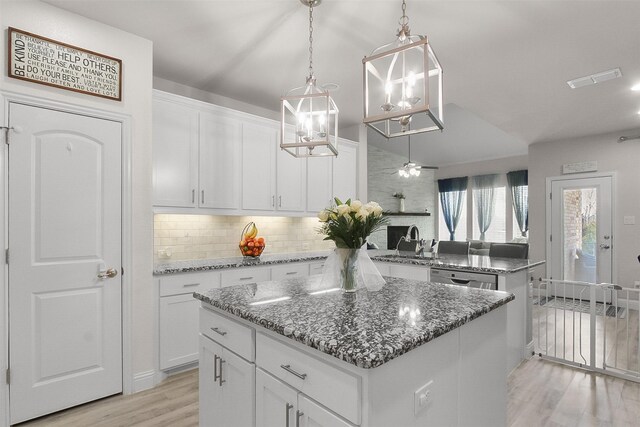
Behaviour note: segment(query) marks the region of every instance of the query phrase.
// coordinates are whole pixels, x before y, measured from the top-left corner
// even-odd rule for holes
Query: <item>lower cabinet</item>
[[[406,279],[428,281],[430,280],[430,268],[427,266],[420,266],[396,264],[378,261],[374,263],[381,275]]]
[[[228,427],[250,427],[255,425],[255,395],[254,391],[255,379],[255,365],[243,359],[224,347],[201,334],[200,339],[200,360],[199,377],[200,391],[199,395],[200,419],[200,426],[205,427],[223,426]]]
[[[159,363],[161,371],[196,362],[198,358],[198,301],[193,298],[193,292],[219,287],[220,283],[220,274],[216,272],[200,272],[196,273],[184,273],[162,276],[158,279],[159,293]]]
[[[256,372],[256,427],[282,426],[291,427],[306,427],[310,426],[325,427],[351,427],[352,425],[311,400],[303,394],[258,368]]]
[[[181,295],[169,296],[160,298],[160,368],[163,370],[196,361],[198,357],[198,311],[199,301],[193,298],[193,294],[183,294]]]

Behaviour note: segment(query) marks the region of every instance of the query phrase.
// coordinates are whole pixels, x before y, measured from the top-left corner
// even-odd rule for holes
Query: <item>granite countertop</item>
[[[513,300],[514,296],[510,293],[404,279],[385,277],[387,283],[380,291],[372,292],[362,288],[353,294],[345,294],[333,285],[322,284],[322,275],[308,277],[235,286],[194,293],[194,297],[223,311],[263,327],[361,368],[374,368],[391,360]]]
[[[534,261],[527,259],[521,259],[501,258],[477,255],[457,255],[443,254],[433,258],[430,257],[431,253],[426,253],[426,257],[420,257],[408,255],[395,255],[395,251],[369,251],[377,253],[370,253],[371,259],[375,261],[384,262],[428,266],[434,268],[455,269],[469,271],[483,272],[499,274],[504,273],[513,273],[531,268],[545,263],[545,261]]]
[[[241,257],[195,260],[175,261],[154,265],[153,275],[159,275],[212,270],[253,266],[257,266],[321,260],[326,259],[331,251],[323,251],[321,252],[306,252],[283,254],[263,255],[256,259]]]
[[[505,273],[513,273],[543,264],[545,261],[533,261],[525,259],[493,258],[486,256],[471,255],[467,256],[453,255],[441,255],[436,258],[425,257],[401,256],[396,255],[394,250],[369,250],[368,253],[372,260],[376,261],[403,264],[420,265],[470,271],[494,273],[498,274]],[[331,251],[323,251],[319,252],[306,252],[268,255],[264,255],[257,259],[253,259],[241,257],[181,261],[174,261],[155,265],[153,275],[159,275],[214,270],[229,268],[233,268],[323,260],[328,257]]]

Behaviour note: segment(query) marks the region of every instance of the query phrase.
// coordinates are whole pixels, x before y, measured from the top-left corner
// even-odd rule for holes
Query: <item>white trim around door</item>
[[[134,380],[132,360],[132,250],[132,156],[131,119],[130,115],[76,105],[44,98],[25,95],[13,92],[0,92],[0,116],[2,120],[0,126],[6,126],[8,122],[9,103],[17,103],[120,122],[122,126],[122,265],[124,272],[122,279],[122,342],[123,394],[130,394],[134,392]],[[6,262],[0,262],[0,415],[0,427],[8,427],[10,418],[9,407],[9,387],[5,379],[5,374],[8,367],[8,300],[7,296],[8,288]],[[7,180],[8,172],[6,135],[4,131],[0,135],[0,141],[2,145],[0,152],[0,213],[3,225],[0,229],[0,239],[3,243],[2,252],[7,246],[8,227],[7,202]],[[8,135],[10,140],[13,129],[9,130]]]

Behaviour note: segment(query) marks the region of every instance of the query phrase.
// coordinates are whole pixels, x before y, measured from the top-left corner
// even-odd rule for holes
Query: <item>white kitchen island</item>
[[[372,427],[442,425],[500,426],[506,424],[507,387],[505,370],[507,341],[505,305],[515,297],[508,293],[388,277],[382,291],[372,292],[362,289],[351,295],[321,283],[320,275],[305,278],[241,285],[195,293],[202,305],[200,309],[200,426],[368,426]]]

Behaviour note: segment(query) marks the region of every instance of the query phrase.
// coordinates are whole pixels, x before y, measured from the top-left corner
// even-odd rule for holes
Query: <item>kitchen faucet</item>
[[[420,239],[418,227],[414,224],[409,226],[406,235],[401,237],[396,248],[396,253],[400,252],[399,248],[402,242],[410,243],[417,242],[414,248],[414,252],[416,256],[424,256],[424,250],[426,246],[426,243],[424,239]],[[413,230],[415,229],[416,239],[411,239],[411,235]]]

